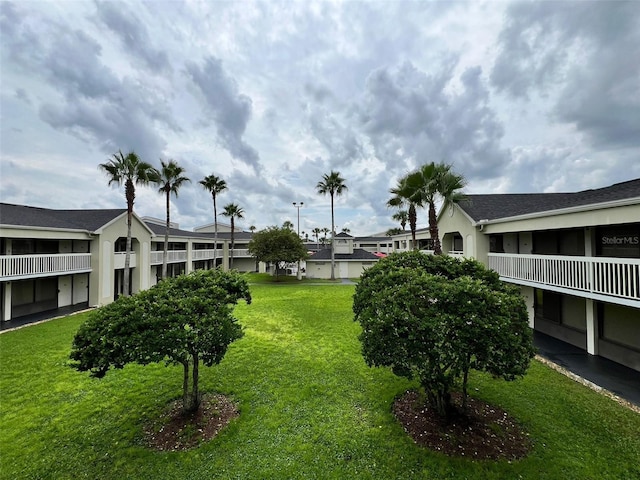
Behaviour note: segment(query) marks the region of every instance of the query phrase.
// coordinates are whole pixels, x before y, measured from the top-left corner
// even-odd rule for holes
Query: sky
[[[330,198],[317,193],[316,185],[329,171],[339,171],[349,189],[335,200],[336,231],[348,228],[352,235],[372,235],[396,226],[386,203],[399,178],[426,162],[446,162],[467,180],[466,193],[567,192],[601,187],[640,177],[640,1],[443,2],[409,1],[126,1],[0,1],[0,201],[49,208],[125,208],[124,188],[111,185],[98,167],[118,152],[134,151],[144,160],[158,167],[161,159],[177,161],[191,180],[171,202],[171,220],[187,230],[213,222],[213,201],[198,181],[213,173],[226,180],[229,189],[218,196],[218,209],[235,202],[246,212],[239,226],[263,228],[289,221],[304,231],[331,226]],[[165,218],[164,198],[154,187],[137,187],[135,208],[137,215]],[[426,210],[418,211],[418,227],[427,225]],[[298,212],[292,202],[305,203]]]

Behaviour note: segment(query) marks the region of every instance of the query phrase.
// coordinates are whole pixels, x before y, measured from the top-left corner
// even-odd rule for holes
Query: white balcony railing
[[[505,279],[511,279],[516,283],[539,284],[585,292],[598,295],[618,297],[635,301],[640,301],[640,259],[543,255],[528,255],[489,253],[488,265]]]
[[[169,250],[167,253],[167,263],[179,263],[187,261],[187,250]],[[151,251],[151,265],[159,265],[163,263],[163,257],[164,251]]]
[[[192,258],[194,261],[201,260],[206,260],[213,259],[215,254],[216,258],[222,258],[224,253],[222,249],[217,249],[217,251],[213,249],[198,249],[192,251]]]
[[[235,258],[246,257],[250,257],[251,255],[248,250],[249,249],[234,249],[233,252],[233,257]]]
[[[91,264],[91,253],[69,253],[67,254],[42,254],[20,255],[4,255],[0,256],[0,280],[5,281],[51,276],[66,274],[84,273],[92,271]]]

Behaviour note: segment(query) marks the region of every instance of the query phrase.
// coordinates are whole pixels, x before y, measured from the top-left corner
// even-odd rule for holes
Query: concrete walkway
[[[640,413],[640,372],[614,362],[602,357],[590,355],[585,351],[574,346],[534,330],[534,344],[537,348],[539,357],[546,363],[572,378],[597,390],[610,396]]]

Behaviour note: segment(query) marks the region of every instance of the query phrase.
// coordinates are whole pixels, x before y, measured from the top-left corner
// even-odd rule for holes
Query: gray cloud
[[[219,139],[223,147],[227,149],[231,155],[258,170],[260,163],[259,155],[257,151],[242,139],[252,112],[252,102],[250,97],[239,92],[237,82],[225,72],[220,59],[211,56],[206,58],[203,65],[199,66],[194,63],[187,64],[186,69],[188,75],[204,97],[208,111],[212,114]]]
[[[499,145],[505,131],[489,103],[489,92],[482,78],[480,67],[469,68],[458,78],[454,78],[453,73],[456,62],[455,58],[449,57],[444,59],[436,74],[427,74],[408,61],[396,68],[382,68],[372,72],[367,81],[365,92],[355,110],[364,130],[374,146],[378,158],[397,171],[408,166],[404,159],[412,158],[414,165],[430,161],[455,163],[457,169],[469,176],[485,177],[496,175],[498,171],[509,159],[508,151]]]
[[[574,124],[578,130],[587,134],[587,139],[599,148],[640,147],[640,43],[640,9],[636,1],[616,1],[612,2],[551,2],[513,3],[507,10],[506,24],[498,37],[500,50],[491,74],[492,85],[514,97],[526,99],[533,94],[550,95],[554,92],[554,118],[559,121]]]
[[[28,18],[28,13],[3,5],[3,23],[11,21],[12,25],[4,37],[12,47],[11,53],[15,62],[42,77],[50,87],[56,90],[61,96],[48,95],[46,100],[34,105],[39,111],[40,118],[53,128],[65,131],[97,147],[105,154],[110,154],[119,149],[136,151],[149,161],[153,161],[159,157],[165,144],[155,129],[154,121],[159,121],[175,130],[180,130],[174,122],[161,93],[136,79],[124,78],[120,80],[101,60],[102,47],[96,40],[81,30],[70,30],[50,20]],[[30,48],[15,49],[23,44],[31,44]]]
[[[142,60],[143,64],[152,71],[157,73],[171,71],[167,54],[163,51],[153,48],[151,39],[146,28],[135,13],[125,3],[109,1],[102,1],[96,2],[97,16],[100,21],[116,34],[124,46],[126,52],[133,56],[134,58]]]

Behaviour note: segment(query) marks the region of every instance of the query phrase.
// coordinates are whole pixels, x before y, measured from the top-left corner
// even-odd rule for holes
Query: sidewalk
[[[587,352],[567,343],[544,334],[540,332],[534,331],[534,344],[538,350],[538,355],[576,376],[592,384],[605,390],[635,406],[635,410],[640,412],[640,372],[609,360],[605,358],[588,354]]]

